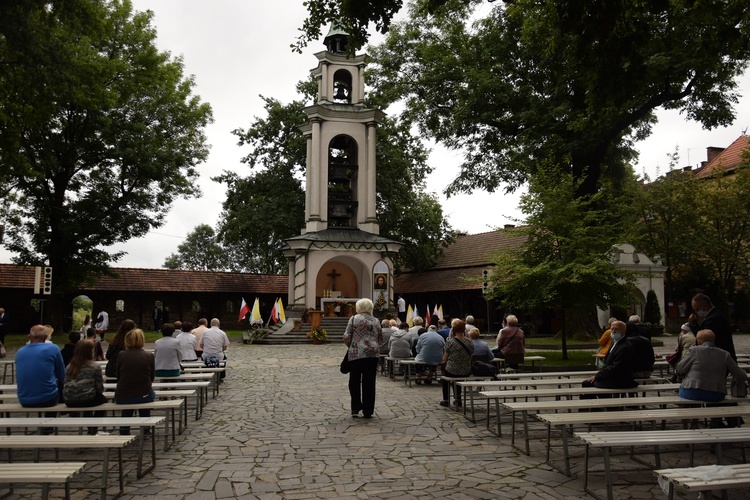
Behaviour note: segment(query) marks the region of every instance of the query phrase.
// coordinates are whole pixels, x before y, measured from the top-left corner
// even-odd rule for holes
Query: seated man
[[[391,326],[391,321],[388,319],[383,319],[381,323],[381,328],[383,336],[383,344],[380,345],[379,353],[387,355],[389,352],[389,341],[391,336],[393,332],[397,331],[397,328]]]
[[[19,349],[15,357],[17,388],[17,397],[22,406],[30,408],[39,408],[55,406],[59,402],[65,380],[65,367],[60,350],[55,344],[47,343],[47,329],[42,325],[36,325],[30,329],[29,338],[29,343]],[[50,428],[42,428],[42,434],[51,434],[54,430]],[[56,412],[47,412],[45,417],[56,417]]]
[[[696,345],[690,348],[675,368],[676,373],[682,377],[681,386],[679,390],[679,396],[687,399],[714,402],[722,401],[726,395],[727,375],[729,371],[739,383],[745,383],[748,377],[744,371],[739,368],[728,352],[715,346],[715,335],[713,331],[705,329],[699,331],[696,337]]]
[[[445,341],[441,335],[436,330],[430,329],[419,336],[416,345],[416,350],[417,354],[414,360],[426,363],[423,365],[416,365],[416,384],[422,384],[421,376],[426,369],[426,376],[425,385],[431,385],[432,379],[436,372],[437,366],[441,363],[444,352],[445,345]]]
[[[650,339],[643,337],[637,324],[628,322],[626,325],[627,338],[633,346],[635,358],[634,363],[634,378],[650,378],[653,371],[655,356],[653,348]]]
[[[444,319],[439,319],[437,323],[438,331],[438,333],[442,336],[445,341],[449,336],[451,329],[447,324],[446,320]]]
[[[582,386],[587,387],[614,388],[632,388],[638,385],[635,381],[633,375],[635,363],[635,356],[633,346],[625,336],[626,326],[624,322],[620,321],[616,321],[611,324],[611,336],[613,340],[613,344],[604,360],[604,366],[593,376],[583,381]]]

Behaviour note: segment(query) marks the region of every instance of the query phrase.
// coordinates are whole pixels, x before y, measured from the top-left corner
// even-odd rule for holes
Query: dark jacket
[[[627,338],[623,338],[614,344],[613,344],[604,360],[604,366],[595,374],[594,386],[604,388],[630,388],[638,386],[633,377],[635,362],[635,351],[631,342]]]
[[[652,372],[653,370],[655,360],[655,356],[652,344],[649,340],[639,335],[628,336],[627,338],[633,346],[634,350],[634,372]]]
[[[155,358],[152,353],[141,349],[128,349],[118,354],[116,367],[117,375],[117,384],[115,394],[115,398],[132,398],[145,396],[151,393],[152,389],[152,383],[155,377]]]
[[[713,307],[708,313],[701,323],[695,320],[690,322],[689,325],[693,333],[697,335],[697,332],[704,329],[708,329],[714,332],[715,336],[715,347],[725,350],[729,353],[733,360],[737,359],[732,336],[728,319],[724,315],[718,308]]]

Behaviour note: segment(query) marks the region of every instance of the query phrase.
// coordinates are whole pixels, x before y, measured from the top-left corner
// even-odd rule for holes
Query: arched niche
[[[340,297],[359,297],[357,275],[350,266],[338,260],[331,260],[322,265],[316,278],[316,297],[322,297],[325,290],[327,290],[340,293]]]
[[[339,69],[334,73],[333,82],[333,103],[351,104],[352,98],[352,75],[347,69]]]
[[[328,149],[328,205],[327,219],[329,227],[356,227],[358,202],[356,198],[358,166],[357,161],[358,149],[357,142],[351,137],[347,135],[337,135],[330,141]]]
[[[386,262],[380,260],[373,265],[372,272],[372,299],[376,310],[388,309],[390,305],[391,297],[390,291],[392,287],[390,280],[390,270]]]

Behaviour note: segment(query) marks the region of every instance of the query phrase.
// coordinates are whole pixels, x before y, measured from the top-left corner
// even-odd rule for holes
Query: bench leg
[[[607,500],[613,500],[613,493],[611,472],[610,463],[610,447],[604,447],[603,452],[604,463],[605,469],[605,473],[607,492]]]
[[[109,449],[105,449],[103,458],[102,463],[102,477],[101,496],[101,500],[106,500],[107,496],[108,479],[109,465]]]

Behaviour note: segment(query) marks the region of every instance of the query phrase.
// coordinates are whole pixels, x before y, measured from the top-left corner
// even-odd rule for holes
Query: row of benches
[[[0,385],[0,429],[5,429],[7,435],[2,441],[2,448],[7,450],[9,462],[13,460],[13,451],[34,450],[37,462],[40,450],[54,450],[56,458],[61,450],[88,449],[100,449],[104,454],[102,458],[101,498],[105,500],[109,485],[108,481],[111,452],[116,452],[119,490],[118,495],[123,493],[123,450],[137,442],[136,463],[136,474],[139,479],[154,468],[156,463],[157,427],[164,425],[164,450],[176,440],[176,432],[182,433],[188,422],[188,398],[195,397],[196,420],[200,418],[208,396],[208,386],[214,386],[214,398],[217,394],[218,374],[226,368],[211,369],[206,373],[200,373],[200,368],[195,367],[194,372],[171,378],[165,378],[153,384],[158,399],[154,402],[129,405],[106,403],[93,408],[70,408],[62,404],[45,408],[25,408],[16,402],[16,385]],[[14,463],[0,464],[0,483],[7,484],[12,494],[14,486],[30,483],[42,483],[42,497],[48,498],[50,485],[64,483],[66,499],[70,497],[70,483],[81,471],[85,464],[78,462],[59,462],[54,464],[44,463]],[[154,417],[66,417],[50,418],[41,416],[47,413],[61,414],[97,410],[118,414],[125,409],[139,410],[144,409],[163,411],[167,415]],[[101,433],[95,436],[80,435],[87,426],[117,430],[121,425],[138,429],[138,436],[124,436]],[[78,431],[79,435],[28,435],[29,431],[35,432],[44,428]],[[144,465],[144,444],[151,435],[151,455],[149,464]],[[24,435],[11,435],[14,428],[24,430]],[[105,383],[105,390],[114,390],[115,383]],[[30,472],[15,473],[20,469]],[[27,417],[15,417],[22,414]]]
[[[464,415],[467,401],[471,404],[471,420],[474,421],[474,397],[484,398],[487,403],[487,427],[490,428],[490,403],[494,402],[498,436],[502,435],[500,422],[503,415],[511,414],[511,445],[515,446],[517,413],[523,415],[524,452],[529,455],[529,412],[545,425],[547,437],[546,460],[555,468],[570,476],[570,463],[568,429],[578,425],[628,423],[634,426],[638,423],[651,422],[654,430],[616,434],[608,432],[574,434],[586,446],[584,490],[597,498],[596,493],[589,488],[589,449],[604,448],[604,472],[607,485],[607,498],[612,498],[612,480],[609,462],[609,449],[618,446],[669,445],[689,441],[690,431],[672,431],[656,430],[656,422],[678,421],[695,418],[750,417],[750,406],[744,398],[739,400],[728,397],[724,404],[736,406],[705,407],[702,403],[683,399],[674,394],[678,384],[659,383],[658,379],[644,380],[638,388],[617,390],[580,387],[580,382],[589,375],[581,372],[558,372],[552,373],[501,374],[498,382],[478,377],[451,380],[452,384],[464,388]],[[744,429],[703,429],[701,435],[693,434],[692,444],[709,443],[715,446],[725,443],[743,443],[750,440],[750,432]],[[735,482],[726,480],[713,485],[682,481],[679,470],[656,471],[659,476],[669,481],[671,486],[699,488],[738,486],[748,479],[743,475]],[[564,468],[559,468],[550,460],[551,430],[559,427],[562,440]],[[596,396],[602,394],[615,394],[624,398],[600,399],[579,399],[583,395]],[[654,448],[656,468],[660,466],[658,448]],[[717,460],[721,463],[721,449],[717,446]],[[591,413],[591,409],[606,410]],[[605,411],[613,408],[620,411]],[[543,413],[559,411],[564,413]]]

